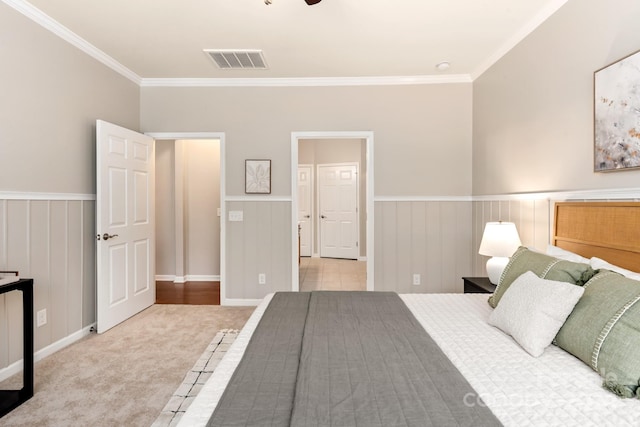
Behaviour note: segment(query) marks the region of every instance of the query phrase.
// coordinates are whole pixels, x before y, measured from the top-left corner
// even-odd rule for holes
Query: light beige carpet
[[[179,305],[155,305],[101,335],[94,334],[38,362],[35,367],[35,394],[31,399],[0,419],[0,426],[151,426],[183,380],[186,372],[191,369],[220,329],[240,329],[253,311],[254,307],[234,307]],[[20,387],[22,380],[19,374],[0,384],[0,390]]]

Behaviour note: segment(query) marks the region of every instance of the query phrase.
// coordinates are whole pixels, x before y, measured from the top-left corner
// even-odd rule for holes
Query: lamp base
[[[491,283],[497,285],[504,270],[509,261],[509,257],[492,257],[487,261],[486,266],[487,274],[489,279]]]

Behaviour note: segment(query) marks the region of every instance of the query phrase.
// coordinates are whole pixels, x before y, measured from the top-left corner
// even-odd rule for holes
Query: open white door
[[[96,173],[96,220],[97,246],[96,250],[97,288],[97,332],[102,333],[153,304],[155,300],[155,217],[154,201],[155,187],[155,144],[152,138],[113,124],[97,120]]]
[[[302,165],[298,167],[298,218],[300,245],[300,256],[308,257],[312,255],[311,244],[311,233],[312,225],[311,221],[312,207],[311,201],[312,187],[312,165]]]
[[[358,259],[358,193],[357,166],[352,164],[343,165],[318,165],[318,192],[320,220],[320,256],[333,258]]]

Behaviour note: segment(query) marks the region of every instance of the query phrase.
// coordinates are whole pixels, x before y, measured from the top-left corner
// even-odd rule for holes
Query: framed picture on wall
[[[249,160],[248,158],[245,162],[245,193],[250,194],[271,194],[271,160]]]
[[[640,50],[599,70],[594,73],[594,172],[600,172],[615,171],[640,168]]]

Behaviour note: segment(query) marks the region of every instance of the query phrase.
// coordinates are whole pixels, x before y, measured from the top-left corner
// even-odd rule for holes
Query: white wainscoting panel
[[[279,291],[290,291],[292,282],[291,271],[292,250],[297,249],[291,247],[291,202],[263,200],[255,201],[237,200],[226,202],[227,221],[226,234],[226,300],[259,300],[269,293]],[[242,212],[242,221],[229,221],[228,212]],[[262,273],[266,275],[266,283],[259,285],[257,276]]]
[[[34,326],[37,312],[46,309],[47,323],[40,327],[35,327],[34,339],[36,352],[77,334],[95,321],[95,200],[62,199],[58,196],[49,201],[41,195],[32,201],[25,197],[18,199],[0,199],[0,270],[18,270],[21,277],[34,278]],[[0,295],[0,379],[4,369],[22,359],[22,295],[18,291]]]
[[[460,293],[463,289],[462,277],[470,275],[472,268],[471,250],[472,238],[472,201],[394,201],[375,201],[375,275],[374,286],[376,291],[394,291],[400,293]],[[414,273],[420,275],[420,285],[412,285]]]

